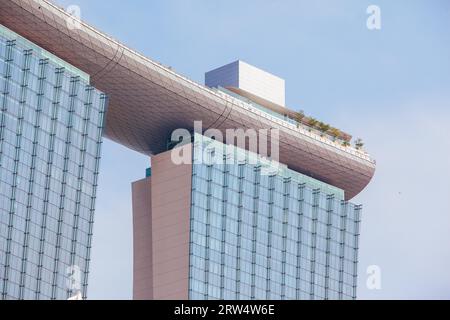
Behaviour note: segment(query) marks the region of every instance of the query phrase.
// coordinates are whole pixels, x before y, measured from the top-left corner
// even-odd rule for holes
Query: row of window
[[[60,234],[60,240],[63,248],[71,248],[71,243],[76,240],[76,244],[81,244],[85,249],[89,244],[90,234],[85,230],[90,228],[78,222],[77,227],[63,223],[56,225],[53,223],[47,223],[44,230],[41,225],[34,224],[31,221],[28,225],[28,230],[21,230],[26,228],[24,225],[21,229],[20,222],[16,219],[13,220],[13,228],[11,232],[11,246],[15,243],[22,246],[26,239],[29,247],[39,248],[40,241],[42,236],[45,243],[49,245],[56,245],[58,234]],[[1,223],[0,228],[5,239],[8,232],[8,225]],[[26,238],[24,237],[25,231],[31,234]],[[5,246],[3,242],[0,248]]]
[[[317,196],[317,201],[312,200],[308,201],[294,195],[273,190],[269,190],[262,186],[251,183],[252,188],[246,188],[238,183],[240,179],[232,179],[232,181],[236,181],[238,185],[233,186],[229,184],[223,185],[198,175],[193,175],[193,189],[196,193],[192,199],[196,206],[207,209],[208,195],[211,199],[211,205],[215,211],[221,211],[222,205],[221,205],[224,200],[237,206],[242,206],[251,211],[262,211],[263,207],[273,206],[275,210],[282,213],[284,208],[296,212],[301,212],[303,215],[312,216],[313,207],[317,209],[318,218],[327,221],[329,215],[345,216],[352,220],[358,220],[358,211],[359,207],[330,198],[326,198],[322,202],[320,197]],[[253,188],[258,185],[258,192],[256,195]],[[308,191],[312,197],[314,192]]]
[[[272,228],[272,232],[259,226],[250,226],[246,224],[227,220],[224,230],[216,225],[205,224],[194,220],[191,223],[191,229],[194,234],[193,239],[194,243],[201,245],[208,245],[213,249],[221,247],[222,242],[234,245],[239,245],[244,248],[251,248],[255,245],[270,246],[281,251],[285,251],[294,253],[298,251],[297,247],[297,243],[311,247],[324,248],[324,251],[328,251],[336,253],[340,251],[342,245],[344,249],[350,251],[358,248],[357,240],[357,236],[347,233],[343,239],[339,231],[334,238],[331,234],[329,238],[326,233],[313,232],[306,229],[301,229],[300,238],[298,238],[298,228],[286,226],[287,229],[293,231],[292,233],[286,232],[277,232],[277,228]]]
[[[11,255],[9,258],[10,274],[9,280],[14,281],[14,279],[20,279],[23,263],[25,263],[26,273],[35,278],[38,276],[38,272],[41,272],[42,281],[51,281],[48,275],[53,273],[55,263],[55,259],[46,255],[42,255],[42,261],[40,265],[38,253],[32,253],[36,259],[35,260],[31,259],[26,261],[16,255]],[[82,272],[86,271],[87,261],[79,256],[74,256],[72,261],[71,253],[61,249],[60,255],[58,273],[62,274],[66,274],[70,266],[74,265]]]
[[[340,189],[299,173],[282,167],[268,167],[260,162],[260,157],[232,146],[222,144],[218,142],[196,134],[194,145],[194,175],[198,172],[204,172],[210,168],[214,169],[211,175],[212,180],[227,184],[227,178],[222,176],[224,172],[229,176],[240,177],[245,180],[257,182],[267,188],[273,188],[276,190],[282,190],[282,184],[301,185],[305,185],[311,190],[320,188],[324,193],[324,195],[333,194],[337,199],[344,200],[344,192]],[[213,160],[211,162],[211,154],[214,154]]]
[[[308,293],[310,297],[328,298],[332,296],[342,298],[346,295],[351,298],[355,296],[354,289],[356,281],[357,245],[360,207],[340,200],[340,191],[330,195],[323,192],[335,189],[314,179],[310,180],[296,173],[290,173],[288,169],[279,174],[262,175],[258,165],[245,162],[237,165],[209,164],[194,164],[193,171],[191,220],[190,277],[191,299],[197,292],[202,294],[201,299],[214,297],[223,298],[226,292],[232,292],[235,298],[256,298],[258,289],[264,298],[271,297],[297,299],[302,290]],[[208,142],[194,147],[194,159],[198,158],[200,152],[204,152]],[[211,288],[215,293],[210,295]]]
[[[240,264],[239,268],[243,267],[253,270],[247,271],[230,267],[224,268],[217,266],[213,263],[209,262],[204,265],[196,267],[192,266],[190,275],[192,279],[202,281],[207,284],[210,283],[217,286],[221,286],[223,281],[232,281],[249,284],[262,283],[266,286],[267,282],[291,286],[296,288],[300,281],[311,283],[313,280],[316,284],[320,284],[325,287],[329,286],[329,282],[333,281],[345,283],[353,285],[354,280],[354,275],[334,269],[316,265],[314,270],[309,270],[292,267],[282,271],[274,269],[268,269],[256,265]],[[219,274],[214,272],[218,268]],[[293,271],[289,274],[286,270]]]
[[[88,220],[94,205],[94,197],[86,195],[85,193],[79,192],[72,188],[67,188],[64,192],[60,191],[48,191],[47,195],[38,194],[38,192],[30,199],[30,195],[27,191],[17,188],[14,189],[14,198],[11,198],[12,187],[9,187],[10,190],[0,196],[0,208],[6,211],[19,212],[21,209],[24,214],[20,215],[25,217],[28,206],[28,199],[31,200],[31,206],[41,212],[48,211],[48,208],[57,214],[62,210],[69,212],[73,214],[77,213],[82,215],[84,219]],[[44,187],[37,185],[35,189],[43,188],[45,192]],[[5,183],[2,180],[1,183]],[[61,197],[62,194],[65,197]]]
[[[72,84],[70,89],[66,90],[57,83],[51,83],[44,78],[40,78],[40,76],[28,73],[26,87],[23,87],[23,78],[18,79],[1,74],[4,76],[0,82],[3,86],[7,82],[7,91],[4,91],[4,86],[0,87],[1,89],[0,94],[7,94],[9,99],[12,99],[14,104],[24,100],[34,110],[41,109],[43,114],[52,115],[54,110],[59,119],[67,119],[65,123],[69,122],[67,117],[69,112],[78,117],[92,117],[90,122],[98,124],[102,123],[98,121],[94,121],[94,119],[99,119],[98,114],[99,108],[92,104],[102,99],[102,94],[92,90],[91,86],[82,84],[78,81],[73,81],[73,77],[70,80]],[[65,108],[61,109],[53,110],[54,102],[58,103]],[[64,86],[64,81],[70,78],[66,77],[61,77]],[[59,95],[52,96],[57,90]],[[70,112],[69,106],[71,106],[72,112]],[[89,114],[90,110],[95,111]],[[92,103],[88,100],[93,100]],[[40,99],[40,104],[37,103]],[[54,98],[57,100],[50,100]]]
[[[66,299],[69,294],[67,282],[67,267],[75,265],[80,268],[83,296],[86,291],[92,233],[93,210],[95,202],[104,112],[106,97],[83,80],[40,55],[40,51],[25,51],[21,43],[7,42],[5,38],[0,36],[0,98],[2,108],[0,117],[0,276],[7,275],[6,281],[0,281],[1,298],[40,298]],[[41,280],[37,278],[41,269]],[[27,273],[22,273],[24,265]],[[21,281],[25,287],[19,287]]]
[[[238,191],[240,187],[246,193],[253,196],[257,194],[259,198],[267,200],[270,193],[279,193],[278,197],[287,195],[295,199],[303,200],[304,202],[312,204],[313,200],[314,189],[304,183],[298,183],[282,177],[262,175],[259,171],[252,172],[253,177],[247,177],[243,175],[236,175],[230,171],[224,171],[220,168],[215,168],[214,166],[198,165],[193,165],[193,174],[194,188],[206,193],[206,185],[202,180],[206,182],[212,181],[214,187],[212,191],[216,189],[220,191],[225,187],[229,189]],[[319,204],[325,202],[324,208],[327,204],[328,194],[323,193],[316,196],[319,198]],[[242,165],[227,165],[228,168],[239,169]],[[341,199],[338,197],[334,201],[339,204]],[[326,185],[322,188],[326,191]]]
[[[309,262],[314,260],[316,264],[327,265],[339,270],[341,260],[344,264],[344,270],[353,270],[352,266],[356,260],[354,259],[356,250],[344,251],[342,256],[339,252],[333,253],[324,251],[318,248],[314,248],[301,244],[299,254],[294,254],[281,251],[268,246],[264,247],[261,246],[255,250],[251,248],[246,249],[241,247],[239,249],[232,245],[224,245],[223,250],[219,251],[208,247],[207,248],[191,243],[191,253],[193,260],[197,259],[207,259],[210,261],[220,263],[224,260],[225,265],[236,264],[236,258],[240,263],[245,262],[267,267],[269,261],[274,261],[271,265],[279,265],[281,270],[282,262],[293,266],[300,266],[306,269],[309,268]],[[301,264],[299,265],[299,260]]]
[[[328,238],[339,243],[342,241],[351,246],[355,246],[355,233],[338,228],[331,224],[330,225],[304,217],[297,219],[298,215],[294,213],[290,213],[285,223],[274,218],[270,219],[262,215],[245,210],[241,210],[240,221],[237,216],[234,217],[232,213],[240,209],[227,205],[227,214],[223,215],[215,212],[196,208],[192,211],[193,222],[197,224],[195,227],[199,234],[205,235],[208,231],[208,235],[217,239],[221,239],[221,232],[226,230],[226,233],[237,234],[238,230],[240,235],[249,239],[256,239],[259,233],[263,236],[270,232],[279,235],[284,236],[288,239],[296,241],[298,236],[302,237],[302,241],[308,241],[307,234],[311,235],[314,231],[318,237]],[[357,225],[350,221],[345,225],[349,225],[355,229]],[[289,217],[296,217],[294,220]],[[352,231],[352,228],[347,229]],[[264,239],[257,239],[262,241]]]
[[[47,154],[50,149],[59,154],[64,154],[65,147],[67,144],[77,152],[85,152],[89,155],[96,157],[101,132],[98,127],[88,126],[87,132],[88,136],[83,136],[85,131],[77,131],[75,127],[70,128],[70,136],[67,136],[68,131],[68,127],[52,120],[50,117],[42,116],[40,121],[41,125],[36,129],[35,125],[26,121],[21,122],[22,125],[20,134],[17,133],[17,123],[12,123],[11,115],[5,115],[5,122],[2,127],[2,136],[4,140],[10,143],[14,143],[19,136],[23,141],[24,146],[28,146],[27,150],[31,154],[33,142],[36,142],[40,146],[42,150],[39,154],[42,156]],[[56,129],[54,139],[51,139],[50,133],[54,124]],[[34,138],[38,138],[37,142]]]
[[[238,293],[234,290],[225,289],[210,285],[211,286],[204,286],[200,284],[192,284],[196,288],[191,288],[189,292],[189,299],[194,300],[215,300],[213,299],[239,300],[320,300],[326,299],[333,300],[341,299],[348,300],[353,299],[354,295],[354,288],[350,287],[345,287],[341,293],[339,288],[334,290],[317,287],[313,294],[310,289],[306,288],[301,289],[286,287],[283,293],[278,293],[259,288],[252,288],[245,285]]]

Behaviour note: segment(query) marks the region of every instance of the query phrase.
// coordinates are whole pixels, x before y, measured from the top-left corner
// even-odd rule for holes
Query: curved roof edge
[[[286,122],[261,111],[244,102],[196,83],[145,57],[95,29],[85,23],[81,22],[74,27],[72,18],[63,10],[45,0],[10,0],[0,2],[0,23],[48,51],[90,75],[92,85],[108,94],[110,99],[106,123],[105,136],[136,151],[149,155],[157,154],[165,149],[166,139],[175,128],[193,128],[193,120],[202,120],[204,128],[213,127],[224,131],[229,128],[280,129],[280,161],[290,168],[343,189],[348,200],[354,197],[369,183],[375,172],[375,161],[367,154],[350,147],[343,147],[327,139]]]

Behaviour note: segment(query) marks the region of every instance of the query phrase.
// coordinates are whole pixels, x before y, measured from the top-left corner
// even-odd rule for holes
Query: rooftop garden
[[[350,146],[350,142],[352,138],[352,136],[328,124],[311,117],[306,116],[303,111],[291,112],[290,112],[285,115],[293,120],[297,122],[297,126],[303,125],[307,127],[311,131],[315,131],[320,133],[320,135],[330,137],[334,141],[340,141],[343,146]],[[358,145],[355,140],[355,146],[360,149],[364,146],[361,139],[357,139]]]
[[[340,143],[342,146],[347,147],[351,146],[352,136],[328,124],[318,120],[313,117],[306,116],[304,111],[294,111],[287,109],[284,116],[296,122],[298,127],[302,126],[306,127],[310,132],[314,131],[319,134],[323,137],[327,137],[336,142]],[[363,140],[359,138],[354,141],[354,147],[358,150],[363,150],[364,144]]]
[[[304,111],[294,111],[285,107],[267,105],[262,105],[246,97],[240,95],[223,87],[219,87],[218,90],[226,93],[253,105],[258,108],[291,123],[296,124],[298,128],[302,127],[302,128],[326,138],[345,147],[351,146],[352,136],[331,125],[318,120],[316,118],[305,115]],[[363,140],[359,138],[354,141],[354,148],[361,151],[364,145]]]

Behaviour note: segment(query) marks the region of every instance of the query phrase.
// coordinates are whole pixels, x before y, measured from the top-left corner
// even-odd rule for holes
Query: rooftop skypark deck
[[[345,146],[352,140],[352,136],[340,130],[318,121],[311,117],[307,117],[303,112],[304,111],[297,112],[284,107],[269,106],[263,102],[257,103],[262,99],[253,98],[248,98],[242,94],[242,91],[236,88],[228,88],[218,87],[217,90],[241,100],[249,104],[270,115],[307,130],[309,132],[313,132],[322,137],[326,137],[332,141]],[[322,124],[326,130],[321,129],[320,124]],[[362,152],[361,149],[357,149],[357,150]],[[314,120],[317,123],[313,123]]]
[[[193,129],[194,121],[202,121],[204,128],[212,127],[224,131],[228,129],[266,129],[277,128],[280,132],[280,162],[294,170],[337,187],[343,189],[347,200],[358,194],[370,182],[375,170],[375,162],[367,153],[352,147],[346,146],[302,125],[298,125],[237,98],[225,93],[205,87],[136,52],[85,23],[80,22],[78,28],[71,28],[68,23],[72,18],[63,10],[45,0],[0,0],[0,23],[84,72],[90,76],[91,84],[109,95],[109,104],[106,122],[105,136],[110,139],[139,152],[151,156],[166,150],[166,140],[176,128]]]
[[[375,165],[376,161],[372,159],[369,153],[368,153],[361,148],[344,143],[347,142],[349,143],[353,137],[343,132],[340,138],[319,130],[318,126],[313,126],[308,123],[308,120],[313,118],[309,118],[305,116],[305,120],[301,122],[295,120],[291,117],[289,117],[285,114],[282,114],[267,108],[249,99],[239,95],[230,90],[220,87],[217,89],[212,89],[220,95],[222,95],[228,99],[235,99],[233,103],[240,104],[249,110],[258,114],[263,117],[269,118],[283,125],[304,135],[338,149],[344,152],[354,155],[372,163]]]

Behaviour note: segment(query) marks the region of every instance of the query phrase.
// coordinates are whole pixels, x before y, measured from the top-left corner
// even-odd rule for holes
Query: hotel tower
[[[242,61],[236,61],[206,73],[204,86],[195,82],[129,48],[45,0],[0,0],[0,299],[87,299],[92,234],[103,136],[149,157],[149,168],[142,168],[143,178],[132,185],[134,268],[133,298],[139,299],[356,299],[359,228],[363,208],[350,202],[370,181],[375,171],[375,162],[350,135],[286,106],[284,80]]]

